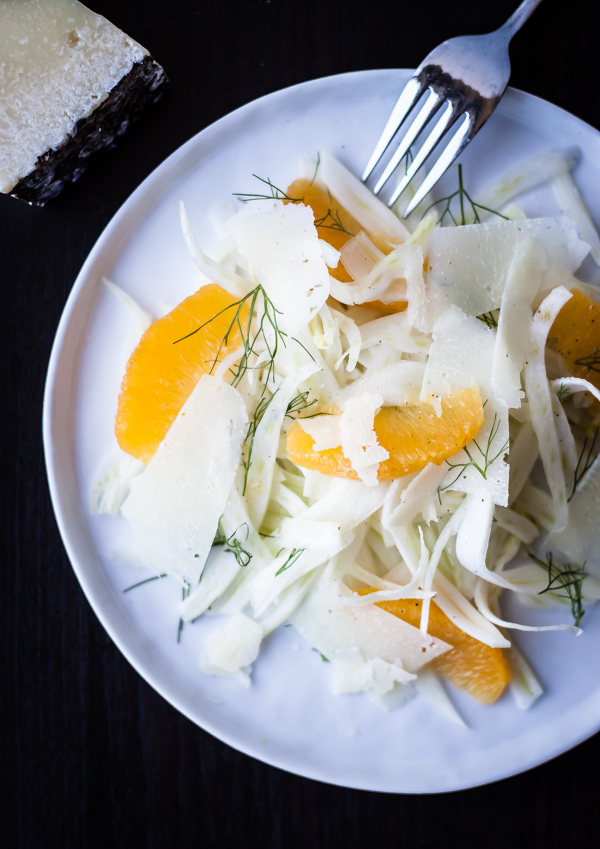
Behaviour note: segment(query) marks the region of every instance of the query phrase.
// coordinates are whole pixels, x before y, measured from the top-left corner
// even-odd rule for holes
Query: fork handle
[[[541,2],[543,0],[523,0],[523,1],[503,26],[498,30],[507,35],[509,40],[522,26]]]

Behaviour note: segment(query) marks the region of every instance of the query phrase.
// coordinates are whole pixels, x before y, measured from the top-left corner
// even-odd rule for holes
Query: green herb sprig
[[[304,548],[300,549],[293,548],[290,554],[283,565],[281,566],[275,574],[277,576],[281,574],[292,566],[299,558],[305,550]],[[280,551],[277,556],[281,553]]]
[[[245,549],[242,543],[236,536],[242,528],[246,527],[246,540],[248,539],[249,533],[248,523],[244,523],[231,534],[227,538],[221,527],[221,520],[219,520],[216,537],[213,542],[213,546],[224,545],[224,551],[231,552],[234,556],[237,562],[240,567],[247,567],[252,559],[252,553]]]
[[[303,202],[303,198],[293,198],[287,195],[287,193],[273,184],[269,178],[265,179],[255,174],[251,175],[268,187],[269,193],[233,193],[234,196],[239,198],[244,203],[260,200],[285,200],[292,203],[299,203]]]
[[[499,309],[495,309],[477,316],[478,319],[483,322],[487,326],[492,329],[497,329],[498,325],[499,315]]]
[[[438,497],[441,503],[441,494],[445,491],[452,488],[467,468],[472,467],[476,469],[484,479],[487,479],[487,472],[490,466],[509,449],[510,441],[508,438],[501,448],[492,456],[490,456],[491,448],[494,440],[498,433],[500,426],[500,420],[495,413],[485,449],[482,449],[474,439],[473,444],[481,456],[476,459],[466,446],[464,450],[470,461],[463,463],[451,463],[445,460],[450,469],[456,470],[456,475],[448,484],[438,487]]]
[[[585,436],[575,469],[572,491],[567,501],[570,502],[574,495],[581,480],[593,463],[599,453],[596,447],[596,443],[600,427],[596,427],[592,438]]]
[[[592,353],[586,356],[580,358],[574,361],[574,364],[586,367],[588,371],[600,372],[600,350],[596,347]]]
[[[472,198],[464,187],[462,168],[462,164],[458,164],[458,186],[457,190],[445,197],[431,204],[423,214],[422,218],[432,209],[439,204],[443,203],[445,204],[438,222],[440,226],[444,223],[444,219],[448,216],[452,221],[455,226],[464,225],[471,222],[467,219],[466,209],[469,205],[475,224],[482,222],[478,211],[484,211],[497,216],[505,220],[509,220],[508,218],[497,211],[477,203]],[[460,215],[458,219],[454,215],[451,208],[453,200],[458,197]]]
[[[538,593],[541,595],[551,591],[558,596],[567,599],[570,603],[574,624],[577,628],[585,612],[583,605],[583,582],[586,575],[585,570],[585,562],[579,567],[574,567],[569,563],[559,565],[554,562],[552,553],[547,551],[545,561],[530,552],[529,556],[535,563],[546,571],[548,576],[548,585]]]

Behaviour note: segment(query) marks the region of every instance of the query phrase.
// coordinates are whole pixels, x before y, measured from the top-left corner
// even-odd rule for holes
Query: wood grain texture
[[[518,0],[411,3],[293,0],[223,0],[219,3],[91,0],[89,4],[147,47],[168,72],[172,84],[162,100],[75,184],[41,210],[0,195],[0,283],[3,295],[2,436],[0,443],[2,543],[0,602],[0,842],[4,847],[65,849],[251,846],[308,849],[344,846],[516,849],[595,846],[592,818],[598,795],[598,779],[588,777],[588,764],[600,761],[599,735],[561,757],[522,775],[486,787],[439,796],[393,796],[342,789],[291,776],[241,755],[197,728],[162,699],[131,668],[101,628],[78,585],[59,538],[48,494],[41,440],[43,386],[52,341],[66,297],[89,250],[121,203],[168,154],[205,126],[243,103],[279,88],[320,76],[359,69],[415,66],[430,48],[449,36],[492,30],[511,13]],[[600,8],[579,4],[568,11],[556,0],[546,0],[512,44],[513,85],[556,103],[600,128],[600,99],[589,94],[597,80],[596,61]]]

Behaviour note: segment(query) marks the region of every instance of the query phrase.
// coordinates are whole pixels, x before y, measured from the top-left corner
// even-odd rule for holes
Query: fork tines
[[[437,145],[447,135],[448,142],[406,208],[404,218],[411,213],[425,197],[493,110],[495,104],[491,104],[476,91],[443,71],[439,65],[427,65],[420,68],[405,86],[389,118],[362,177],[364,183],[369,178],[407,118],[422,100],[413,120],[408,126],[397,148],[376,183],[373,193],[378,194],[406,156],[405,172],[387,202],[389,207],[395,203]],[[416,154],[411,155],[413,146],[425,128],[439,113],[439,117]],[[454,134],[449,132],[457,125]]]

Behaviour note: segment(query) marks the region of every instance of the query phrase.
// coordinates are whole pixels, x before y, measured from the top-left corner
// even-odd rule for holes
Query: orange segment
[[[313,211],[319,237],[338,250],[351,238],[362,229],[359,223],[332,197],[324,186],[305,179],[298,179],[291,184],[286,191],[287,196],[295,200],[301,200],[305,205],[310,206]],[[352,282],[352,279],[340,262],[336,269],[330,269],[330,274],[342,282]]]
[[[405,311],[408,306],[408,301],[394,301],[386,304],[378,300],[365,302],[365,303],[359,305],[366,308],[379,311],[389,315]]]
[[[499,698],[511,676],[510,670],[502,649],[490,647],[460,630],[444,613],[434,601],[430,603],[428,634],[449,643],[453,648],[430,662],[432,668],[456,687],[465,690],[481,704],[491,704]],[[421,609],[421,600],[407,599],[406,600],[384,601],[376,603],[381,608],[416,627],[420,627]]]
[[[217,358],[221,360],[242,344],[240,330],[235,327],[224,345],[224,338],[229,330],[236,312],[236,299],[219,285],[211,284],[205,286],[177,306],[170,313],[154,322],[146,331],[129,359],[121,386],[115,425],[115,431],[119,445],[123,450],[146,463],[151,459],[183,405],[202,376],[211,371]],[[188,339],[181,339],[202,326],[206,325]]]
[[[564,305],[558,314],[550,330],[549,339],[555,338],[554,349],[562,358],[573,376],[586,379],[600,390],[600,304],[578,289],[572,289],[572,296]]]
[[[483,422],[483,407],[478,387],[468,388],[441,397],[441,415],[437,415],[436,408],[431,401],[414,401],[398,407],[384,407],[375,415],[374,428],[379,444],[389,452],[390,457],[379,465],[378,480],[394,479],[421,470],[430,462],[439,464],[467,445],[476,435]],[[314,439],[302,429],[300,423],[296,422],[290,428],[287,439],[287,451],[293,462],[300,466],[338,477],[357,479],[357,475],[340,447],[319,451],[313,449]]]

